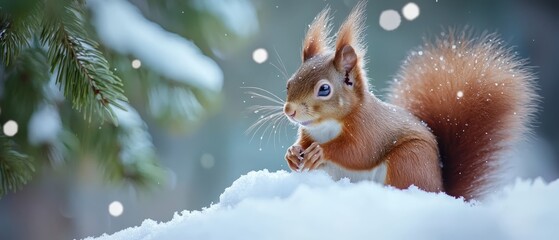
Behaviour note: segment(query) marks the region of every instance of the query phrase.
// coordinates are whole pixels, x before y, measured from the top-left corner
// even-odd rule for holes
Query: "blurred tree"
[[[85,3],[81,1],[47,1],[26,0],[3,2],[1,6],[0,25],[0,56],[2,56],[2,68],[0,76],[3,84],[1,102],[2,122],[14,121],[13,126],[4,126],[2,134],[15,135],[8,137],[4,136],[0,138],[2,148],[0,152],[0,196],[11,190],[16,190],[30,180],[41,159],[47,159],[54,163],[59,163],[63,160],[78,159],[80,154],[96,154],[102,166],[111,169],[105,172],[113,179],[129,179],[136,183],[146,183],[154,181],[153,173],[159,171],[153,155],[141,161],[143,165],[125,163],[119,155],[120,151],[112,151],[108,149],[121,149],[127,142],[114,142],[122,134],[118,124],[118,118],[115,114],[115,108],[130,111],[124,105],[127,100],[123,93],[122,80],[111,71],[109,63],[99,49],[98,43],[92,38],[85,24]],[[57,90],[49,87],[51,76],[70,104],[62,102],[62,98],[56,98]],[[102,124],[107,119],[113,124],[100,131],[92,130],[94,125]],[[88,123],[82,123],[74,112],[67,111],[68,105],[80,112]],[[67,113],[62,121],[59,113]],[[87,138],[84,138],[84,130],[88,130]]]
[[[161,182],[164,172],[157,162],[155,150],[145,124],[139,114],[146,114],[172,132],[185,132],[218,105],[219,93],[187,81],[170,77],[148,68],[131,67],[130,63],[135,54],[124,52],[98,44],[100,36],[89,23],[92,18],[91,5],[82,0],[0,0],[0,122],[3,126],[0,136],[0,197],[10,191],[15,191],[30,180],[35,172],[45,164],[56,169],[72,167],[71,161],[86,159],[96,159],[107,179],[117,182],[125,181],[142,186],[149,186]],[[155,10],[145,14],[149,20],[158,21],[168,29],[181,29],[169,23],[182,23],[188,15],[191,26],[196,26],[196,21],[225,22],[204,9],[204,1],[190,4],[167,1],[149,1],[144,4],[136,3],[140,8],[148,6]],[[145,107],[139,113],[127,103],[124,90],[135,104]],[[181,13],[161,14],[177,7],[183,9]],[[199,38],[201,29],[193,28],[193,39]],[[231,38],[242,39],[248,35],[236,36],[233,31]],[[217,24],[215,28],[221,31],[226,26]],[[202,49],[208,51],[213,46],[203,45]],[[109,3],[99,0],[100,4]],[[179,32],[182,36],[188,33]]]

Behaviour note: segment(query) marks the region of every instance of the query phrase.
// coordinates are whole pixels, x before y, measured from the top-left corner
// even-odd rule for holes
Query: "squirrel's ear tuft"
[[[321,11],[315,18],[308,30],[303,43],[302,55],[303,61],[305,61],[317,55],[331,47],[331,40],[329,37],[331,30],[329,13],[331,8],[327,7]]]
[[[335,59],[334,60],[337,69],[341,71],[350,71],[355,65],[363,61],[364,55],[365,57],[366,48],[364,43],[365,17],[364,13],[366,5],[366,1],[360,1],[353,9],[345,21],[341,26],[337,34]]]

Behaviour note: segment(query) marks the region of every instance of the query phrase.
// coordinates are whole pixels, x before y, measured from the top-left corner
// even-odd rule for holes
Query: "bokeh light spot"
[[[120,216],[123,212],[123,206],[121,202],[118,201],[114,201],[110,203],[108,207],[109,214],[113,216],[113,217],[117,217]]]
[[[9,120],[3,125],[3,129],[4,135],[9,136],[14,136],[18,131],[18,125],[15,121],[11,120]]]
[[[388,31],[389,31],[395,30],[399,26],[401,22],[401,18],[399,13],[397,11],[390,9],[391,10],[386,10],[381,13],[379,21],[380,26],[384,29]]]
[[[137,69],[141,67],[141,61],[138,59],[134,59],[131,64],[134,69]]]
[[[253,52],[252,57],[255,62],[259,64],[264,63],[268,58],[268,54],[267,50],[266,50],[262,48],[258,48]]]
[[[215,164],[215,157],[214,159],[213,155],[209,154],[205,153],[207,154],[203,154],[200,159],[200,163],[203,168],[208,169],[212,168]]]
[[[411,21],[415,19],[419,16],[420,12],[418,5],[412,2],[410,2],[404,6],[402,10],[402,14],[407,20]]]

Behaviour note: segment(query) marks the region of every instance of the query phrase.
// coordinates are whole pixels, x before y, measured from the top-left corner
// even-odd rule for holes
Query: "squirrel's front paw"
[[[306,149],[301,153],[302,161],[300,162],[298,170],[301,171],[305,171],[312,170],[317,168],[324,163],[323,151],[321,147],[315,142],[314,142]]]
[[[294,171],[298,171],[300,165],[303,158],[301,156],[303,152],[303,150],[301,146],[294,145],[288,148],[286,153],[285,158],[288,163],[289,167]]]

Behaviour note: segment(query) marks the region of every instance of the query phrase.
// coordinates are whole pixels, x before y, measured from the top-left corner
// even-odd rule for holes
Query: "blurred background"
[[[41,36],[28,36],[29,50],[20,52],[19,68],[5,63],[0,68],[0,119],[5,140],[32,159],[32,179],[17,192],[9,191],[0,198],[0,239],[72,239],[109,233],[140,224],[145,218],[168,222],[176,211],[202,209],[218,201],[220,193],[241,175],[253,170],[288,170],[283,158],[285,151],[295,140],[296,129],[284,121],[272,122],[248,134],[244,132],[264,114],[250,109],[252,105],[278,105],[271,101],[246,94],[249,90],[271,96],[255,86],[284,98],[286,80],[300,65],[301,42],[308,25],[322,8],[329,4],[333,11],[335,30],[358,1],[352,0],[322,0],[306,1],[284,0],[195,0],[191,1],[155,0],[78,1],[76,8],[84,10],[76,20],[83,22],[83,34],[99,44],[98,49],[108,62],[111,71],[122,80],[127,112],[113,110],[120,123],[118,128],[109,121],[84,120],[84,114],[72,108],[72,104],[55,83],[60,76],[51,73],[46,64],[51,42],[41,44]],[[483,0],[461,1],[436,0],[416,1],[391,0],[387,1],[369,0],[367,7],[368,71],[375,93],[381,97],[408,52],[422,43],[424,37],[435,36],[448,27],[470,27],[479,32],[497,32],[522,58],[527,58],[538,78],[539,93],[542,97],[533,135],[529,141],[519,143],[507,156],[507,171],[503,176],[503,184],[511,184],[516,177],[555,180],[559,175],[559,97],[555,92],[559,90],[557,59],[559,53],[559,1]],[[11,8],[33,11],[14,3],[19,2],[32,6],[43,1],[8,1],[1,1],[0,10]],[[4,18],[0,39],[9,25]],[[58,1],[71,6],[72,1]]]

